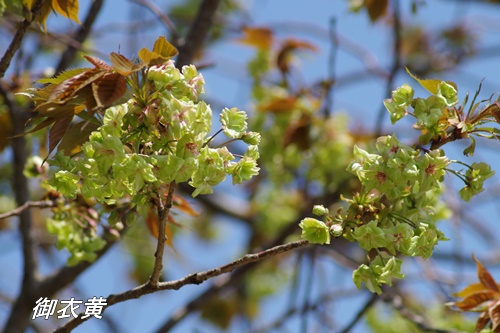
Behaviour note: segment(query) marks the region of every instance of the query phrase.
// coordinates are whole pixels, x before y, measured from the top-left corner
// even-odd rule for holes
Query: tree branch
[[[352,320],[341,332],[342,333],[348,333],[359,321],[366,313],[376,302],[379,298],[379,294],[372,294],[370,298],[366,301],[365,305],[360,309],[356,315]]]
[[[185,65],[189,65],[193,60],[196,54],[201,47],[207,36],[211,26],[217,9],[221,2],[221,0],[203,0],[198,10],[197,15],[187,35],[183,44],[179,46],[179,55],[176,61],[176,66],[180,68]]]
[[[103,311],[112,305],[132,299],[136,299],[144,295],[153,293],[162,290],[177,290],[187,285],[194,284],[198,285],[205,281],[215,277],[232,271],[238,267],[252,263],[259,262],[267,258],[275,256],[310,244],[304,240],[300,240],[271,248],[254,254],[248,254],[226,265],[220,267],[205,271],[191,274],[180,279],[166,282],[161,282],[154,286],[148,282],[135,288],[124,292],[120,294],[113,294],[108,296],[107,300],[107,304],[103,309]],[[82,319],[83,313],[80,313],[78,317],[71,320],[53,332],[56,333],[70,332],[89,318]]]
[[[22,205],[11,211],[1,214],[0,215],[0,220],[19,215],[26,210],[33,207],[44,208],[54,207],[56,204],[52,201],[48,200],[45,200],[41,201],[28,201],[26,202]]]
[[[153,2],[148,0],[129,0],[139,5],[141,5],[147,8],[155,15],[160,19],[170,32],[173,44],[176,45],[178,41],[178,34],[174,24],[173,23],[169,18],[168,16],[164,14],[160,8]]]
[[[151,286],[155,287],[158,285],[161,272],[163,268],[162,262],[163,258],[164,250],[166,240],[166,226],[171,207],[172,207],[174,191],[175,191],[176,185],[175,181],[172,181],[169,185],[168,192],[167,196],[165,200],[165,205],[163,205],[163,193],[158,193],[158,204],[159,202],[158,210],[159,228],[159,232],[157,244],[157,248],[155,254],[155,260],[152,274],[148,282]]]
[[[389,97],[392,91],[395,78],[402,64],[401,53],[401,33],[402,27],[400,19],[399,6],[399,2],[397,1],[392,2],[394,7],[393,18],[393,60],[391,69],[387,81],[386,88],[385,97]],[[376,122],[375,131],[375,137],[381,136],[383,121],[386,114],[385,106],[382,106],[378,114]]]
[[[32,223],[30,210],[22,208],[19,212],[19,231],[21,235],[23,260],[24,265],[23,272],[23,276],[20,293],[13,306],[7,322],[5,332],[19,332],[24,330],[28,324],[28,317],[24,316],[24,312],[16,310],[17,309],[26,307],[25,299],[31,299],[36,286],[37,263],[36,248],[32,232]],[[27,158],[26,139],[22,136],[12,138],[11,146],[13,153],[13,173],[12,187],[15,194],[15,199],[18,206],[22,206],[29,201],[29,191],[27,179],[23,173]],[[2,85],[0,85],[0,91],[4,99],[4,103],[8,107],[12,124],[13,134],[22,133],[24,125],[24,115],[19,111],[14,102],[14,96]]]
[[[0,78],[4,77],[6,71],[9,67],[12,59],[19,48],[28,28],[36,17],[40,12],[45,0],[36,0],[33,5],[31,10],[31,14],[29,18],[25,18],[16,32],[11,43],[0,61]]]
[[[94,0],[84,21],[77,32],[74,37],[74,41],[81,44],[86,40],[91,31],[91,29],[102,7],[104,0]],[[76,53],[79,50],[73,45],[68,45],[65,51],[61,57],[58,65],[56,71],[58,73],[66,69],[71,63],[75,57]]]

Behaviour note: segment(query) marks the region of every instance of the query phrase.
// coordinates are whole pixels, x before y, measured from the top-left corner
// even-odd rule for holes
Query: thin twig
[[[93,25],[102,7],[104,0],[94,0],[92,4],[82,25],[76,33],[73,39],[78,43],[82,44],[88,37],[91,31]],[[60,59],[59,63],[56,69],[56,74],[66,69],[71,63],[73,61],[78,50],[74,45],[68,45],[65,51],[62,55]]]
[[[271,248],[254,254],[248,254],[226,265],[220,267],[205,271],[191,274],[180,279],[171,281],[163,282],[153,285],[149,282],[130,290],[124,292],[120,294],[113,294],[108,296],[107,301],[107,305],[103,307],[103,311],[112,305],[132,299],[136,299],[142,296],[162,290],[177,290],[187,285],[193,284],[197,285],[217,276],[230,272],[239,267],[245,265],[252,263],[259,262],[267,258],[281,254],[308,245],[308,241],[300,240]],[[69,332],[87,320],[89,317],[82,319],[83,313],[76,317],[54,331],[54,333],[58,333]]]
[[[46,0],[36,0],[33,5],[31,11],[31,15],[22,22],[20,26],[17,30],[15,34],[11,43],[0,61],[0,78],[4,77],[5,73],[9,67],[12,59],[19,48],[29,27],[33,21],[39,14],[45,1]]]
[[[403,301],[401,296],[396,294],[391,296],[390,298],[386,296],[386,301],[390,303],[394,309],[398,311],[398,313],[406,319],[414,324],[418,327],[420,331],[426,332],[443,333],[459,333],[459,331],[453,330],[441,329],[429,326],[426,322],[425,318],[415,313],[410,311],[407,307],[404,306]]]
[[[341,332],[342,333],[348,333],[362,318],[366,313],[376,302],[379,298],[379,294],[372,294],[371,296],[364,305],[358,312],[354,318],[351,321]]]
[[[155,15],[160,19],[170,32],[172,41],[173,44],[176,45],[178,40],[178,34],[175,26],[168,16],[162,12],[162,11],[154,2],[147,0],[132,0],[131,1],[137,3],[135,4],[141,5],[147,8]]]
[[[46,208],[53,207],[57,204],[53,201],[48,200],[44,200],[42,201],[28,201],[23,204],[15,209],[5,213],[1,214],[0,215],[0,220],[8,218],[13,216],[17,216],[27,209],[34,207],[41,208]]]
[[[389,97],[391,94],[396,76],[401,66],[402,59],[401,58],[401,33],[402,27],[400,19],[399,6],[399,2],[394,0],[393,5],[393,60],[386,86],[385,97]],[[387,113],[384,106],[382,106],[378,114],[376,122],[375,131],[375,136],[377,137],[381,135],[383,122],[386,114]]]
[[[159,236],[158,234],[157,248],[155,254],[155,260],[152,274],[150,278],[148,283],[152,286],[156,287],[158,285],[161,272],[163,268],[163,263],[162,265],[164,249],[166,240],[166,226],[171,207],[172,207],[174,191],[175,191],[176,185],[175,180],[169,184],[168,194],[165,200],[165,204],[163,206],[163,193],[158,193],[158,202]]]
[[[176,66],[180,68],[191,63],[195,57],[196,53],[200,50],[207,36],[213,21],[216,12],[222,0],[203,0],[198,10],[197,15],[185,39],[184,44],[179,47],[179,55],[176,61]]]

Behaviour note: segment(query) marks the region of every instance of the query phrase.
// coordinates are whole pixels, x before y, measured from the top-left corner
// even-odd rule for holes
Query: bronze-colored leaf
[[[199,213],[195,212],[193,208],[190,205],[188,201],[181,197],[176,195],[174,195],[173,200],[174,207],[178,210],[183,212],[191,216],[199,216]]]
[[[490,321],[489,316],[487,311],[486,311],[482,313],[481,314],[478,318],[476,324],[475,331],[474,331],[475,333],[479,333],[482,329],[486,327],[486,326],[489,322]]]
[[[71,113],[64,117],[58,118],[57,119],[54,124],[51,128],[49,132],[49,155],[56,147],[62,139],[70,125],[74,115]]]
[[[487,288],[494,291],[499,292],[499,289],[494,279],[486,268],[476,259],[474,255],[472,255],[473,260],[476,262],[477,270],[478,277],[480,282]]]
[[[488,289],[483,284],[479,283],[475,283],[469,285],[459,292],[452,295],[454,296],[464,298],[469,296],[477,292],[483,291]]]
[[[371,21],[374,22],[385,15],[387,11],[388,4],[388,0],[366,0],[365,5],[369,15]]]
[[[110,55],[110,60],[112,64],[113,69],[118,73],[124,76],[127,76],[131,74],[134,70],[134,64],[129,59],[122,55],[114,52],[113,51]]]
[[[112,67],[110,66],[104,61],[96,57],[90,56],[85,55],[84,58],[93,64],[96,68],[103,69],[109,71],[113,70],[112,69]]]
[[[125,77],[117,73],[107,73],[97,80],[92,83],[92,94],[96,101],[98,107],[103,107],[111,105],[115,101],[123,95],[126,91],[126,82]]]
[[[464,311],[470,310],[477,307],[478,306],[485,302],[493,299],[498,296],[498,292],[491,290],[484,290],[486,291],[481,291],[473,294],[467,297],[463,300],[455,303],[454,305],[458,307],[460,309]]]
[[[88,120],[84,120],[86,121],[81,121],[75,124],[70,125],[62,139],[58,147],[58,151],[64,151],[64,155],[71,155],[75,153],[75,149],[80,146],[88,140],[90,133],[98,129],[100,125]]]
[[[71,78],[64,81],[55,87],[50,96],[47,102],[52,102],[56,103],[63,104],[73,98],[78,91],[86,86],[90,84],[105,74],[106,72],[98,68],[95,68],[90,70],[83,72]]]
[[[500,329],[500,300],[498,300],[488,308],[488,312],[489,318],[492,324],[492,331],[497,333]]]

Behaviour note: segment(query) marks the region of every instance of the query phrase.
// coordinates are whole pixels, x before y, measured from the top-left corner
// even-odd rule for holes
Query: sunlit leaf
[[[249,45],[261,49],[266,50],[270,49],[273,43],[273,33],[270,29],[263,27],[246,27],[242,29],[243,36],[237,40],[240,44]]]
[[[124,56],[120,54],[113,52],[110,55],[110,60],[112,64],[113,69],[118,73],[124,76],[127,76],[131,74],[134,70],[134,64],[128,59]]]
[[[64,81],[55,87],[48,100],[48,102],[53,102],[62,104],[66,102],[70,99],[74,97],[77,92],[81,89],[90,84],[105,74],[106,72],[98,68],[96,68],[83,72],[71,78]]]
[[[432,94],[437,94],[438,91],[438,87],[442,80],[432,79],[420,79],[410,72],[409,68],[405,67],[407,73],[414,79],[424,88]],[[449,81],[445,81],[449,84],[451,84],[457,91],[457,85],[453,82]]]
[[[463,300],[455,303],[454,305],[461,309],[461,310],[465,311],[473,309],[487,301],[494,299],[494,298],[499,296],[497,291],[489,290],[483,290],[485,291],[480,291],[471,295],[467,297]]]
[[[482,284],[480,283],[475,283],[469,285],[459,292],[452,295],[454,296],[464,298],[469,296],[480,291],[483,291],[488,289]]]
[[[161,36],[156,40],[153,48],[153,52],[146,48],[142,48],[138,53],[138,56],[141,61],[148,65],[158,65],[162,64],[166,62],[171,58],[178,54],[178,50],[171,44],[167,41],[165,37]]]
[[[52,0],[52,9],[57,13],[74,21],[79,24],[81,24],[81,23],[78,18],[79,5],[78,0]]]

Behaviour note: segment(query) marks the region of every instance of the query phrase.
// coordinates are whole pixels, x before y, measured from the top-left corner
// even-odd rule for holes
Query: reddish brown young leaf
[[[92,83],[92,94],[94,97],[98,108],[111,105],[115,101],[123,95],[126,91],[126,82],[125,77],[117,73],[107,73],[97,80]]]
[[[173,202],[174,204],[176,209],[185,213],[191,216],[199,216],[199,213],[196,213],[193,208],[192,208],[188,202],[188,201],[181,197],[176,195],[175,194],[173,198]]]
[[[388,4],[388,0],[366,0],[365,3],[369,16],[371,21],[374,22],[385,15],[387,11]]]
[[[496,302],[489,307],[488,312],[489,318],[492,324],[492,328],[493,332],[500,332],[500,300],[497,300]]]
[[[108,71],[112,71],[112,67],[110,66],[104,61],[96,57],[90,56],[85,55],[84,58],[90,62],[97,68],[102,69]]]
[[[464,311],[470,310],[482,304],[487,301],[491,300],[499,296],[498,292],[491,290],[485,290],[473,294],[469,296],[463,300],[455,303],[455,305],[459,308]]]
[[[293,52],[298,50],[302,50],[317,51],[317,47],[312,44],[308,42],[294,39],[287,39],[283,44],[278,52],[277,57],[277,66],[282,73],[288,73],[290,69],[290,66],[292,58]]]
[[[106,72],[101,69],[97,68],[93,68],[64,81],[60,84],[55,87],[50,96],[47,102],[52,102],[56,103],[63,104],[73,98],[77,92],[86,86],[103,76]]]
[[[63,137],[58,147],[58,152],[63,150],[65,155],[72,155],[77,147],[81,145],[87,141],[91,132],[96,130],[100,126],[93,122],[86,121],[82,121],[77,123],[70,126]]]
[[[485,287],[489,289],[494,291],[499,292],[499,289],[494,279],[486,268],[476,259],[474,255],[472,255],[473,260],[476,262],[477,268],[477,272],[479,280]]]
[[[62,139],[70,125],[74,115],[73,113],[57,119],[54,124],[51,128],[49,132],[49,155],[56,147]]]
[[[112,68],[118,73],[121,75],[126,76],[130,75],[134,70],[134,64],[129,59],[122,55],[114,52],[113,51],[110,55],[110,60],[112,64]]]
[[[482,313],[481,314],[478,318],[477,323],[476,321],[475,333],[479,333],[482,329],[486,327],[486,326],[489,322],[490,321],[489,316],[487,311],[486,311]]]

